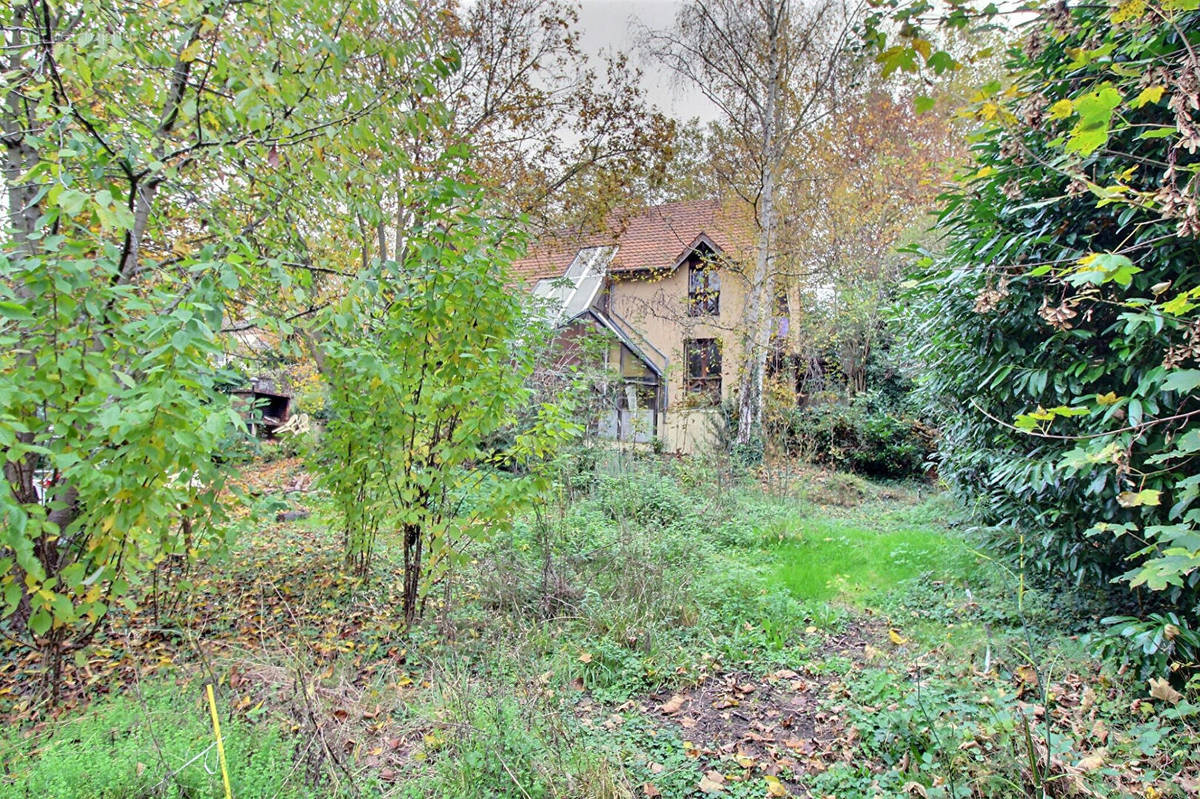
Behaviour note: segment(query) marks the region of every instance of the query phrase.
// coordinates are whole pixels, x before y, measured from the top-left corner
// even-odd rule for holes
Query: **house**
[[[659,205],[620,219],[615,217],[606,230],[579,235],[562,235],[537,246],[513,267],[534,294],[545,302],[565,344],[593,332],[608,337],[604,361],[619,382],[596,432],[621,441],[645,442],[657,437],[669,451],[694,452],[705,447],[715,431],[716,406],[733,396],[741,363],[743,325],[749,273],[753,267],[753,234],[751,225],[739,211],[714,199]],[[790,301],[782,295],[776,307],[780,344],[786,343]]]
[[[244,417],[252,435],[270,438],[276,430],[288,421],[294,392],[283,378],[260,376],[252,379],[248,385],[230,391],[234,399],[234,405]]]

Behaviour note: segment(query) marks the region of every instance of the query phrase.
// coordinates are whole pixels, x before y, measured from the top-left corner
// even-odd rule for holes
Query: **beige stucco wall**
[[[684,390],[685,365],[683,361],[683,341],[690,338],[718,338],[722,343],[722,398],[731,398],[736,390],[742,363],[741,339],[748,283],[744,275],[731,269],[720,269],[721,289],[718,316],[687,316],[688,268],[684,265],[663,276],[642,272],[610,277],[608,306],[668,359],[666,379],[667,407],[659,432],[667,450],[695,453],[712,443],[714,410],[694,407]],[[788,337],[794,345],[796,337],[795,315],[799,300],[794,289],[788,292],[791,323]]]
[[[684,340],[692,338],[717,338],[722,342],[721,385],[723,399],[731,397],[737,385],[737,377],[741,364],[740,326],[744,315],[746,284],[742,276],[728,270],[720,270],[721,289],[718,316],[687,316],[688,268],[682,265],[669,274],[654,276],[644,273],[614,278],[610,285],[609,308],[623,319],[666,357],[667,409],[660,422],[659,433],[667,450],[693,454],[709,448],[713,442],[716,411],[710,408],[695,407],[684,390],[685,366],[683,359]]]
[[[738,330],[744,314],[746,287],[742,277],[728,270],[721,270],[721,290],[718,316],[688,316],[686,307],[688,274],[686,267],[681,267],[664,276],[651,277],[644,273],[613,278],[610,290],[610,308],[667,357],[668,412],[688,405],[684,389],[683,341],[690,338],[718,338],[722,343],[722,396],[728,398],[734,389],[741,358]]]
[[[659,434],[666,451],[688,454],[697,454],[711,449],[715,441],[715,427],[719,411],[711,408],[668,410],[660,423]]]

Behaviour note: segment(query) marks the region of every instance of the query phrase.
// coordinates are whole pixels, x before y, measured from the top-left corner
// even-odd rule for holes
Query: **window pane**
[[[706,341],[707,357],[707,376],[714,376],[719,379],[721,372],[721,358],[719,345],[717,339],[709,339]]]
[[[716,338],[686,340],[684,344],[684,353],[687,370],[685,381],[685,390],[690,393],[705,396],[713,402],[719,402],[721,394],[721,367],[720,344]]]
[[[719,274],[713,266],[693,259],[689,263],[688,286],[688,315],[717,315],[719,311],[719,297],[720,281]]]

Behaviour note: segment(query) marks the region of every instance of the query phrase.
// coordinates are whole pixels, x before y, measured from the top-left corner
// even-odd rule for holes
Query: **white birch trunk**
[[[743,362],[739,399],[738,425],[736,443],[743,445],[749,444],[762,433],[765,370],[772,326],[774,322],[773,303],[775,276],[773,268],[773,238],[776,210],[776,183],[781,157],[778,126],[782,73],[781,39],[787,32],[786,0],[782,0],[776,16],[768,27],[768,86],[762,113],[763,149],[761,192],[759,200],[755,268],[746,303]]]

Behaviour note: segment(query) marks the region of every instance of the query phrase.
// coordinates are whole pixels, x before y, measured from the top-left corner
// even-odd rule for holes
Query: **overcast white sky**
[[[633,53],[636,45],[637,20],[649,28],[670,28],[683,0],[581,0],[579,24],[582,33],[581,46],[590,53],[597,53],[603,50],[623,50]],[[676,85],[673,75],[651,63],[641,63],[634,52],[634,62],[641,66],[645,74],[644,80],[649,99],[667,114],[681,120],[697,117],[707,120],[715,117],[715,111],[701,94],[692,87]]]

